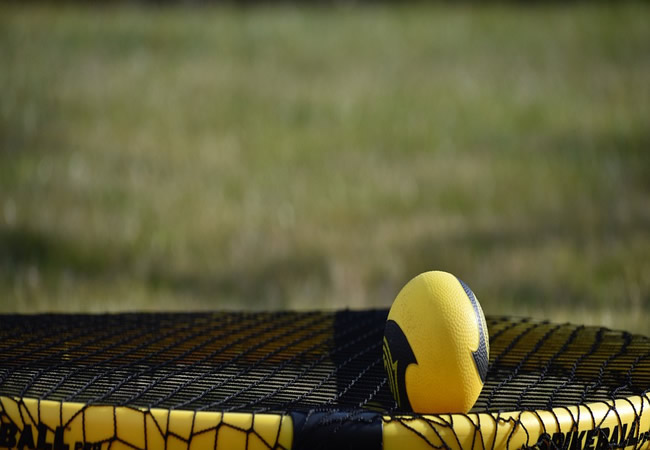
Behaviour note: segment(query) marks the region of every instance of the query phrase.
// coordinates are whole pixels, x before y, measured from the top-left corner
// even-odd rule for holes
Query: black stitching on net
[[[315,392],[319,389],[326,383],[336,376],[338,370],[346,367],[349,363],[363,355],[366,352],[359,352],[354,354],[349,357],[344,361],[336,368],[331,370],[327,375],[319,379],[317,384],[311,387],[309,391],[303,393],[297,398],[283,404],[282,406],[287,407],[290,405],[298,404],[300,400],[302,400]],[[327,404],[331,404],[335,402],[333,401],[339,400],[342,394],[338,392],[334,399],[327,399]],[[351,343],[359,342],[356,340]],[[349,406],[355,406],[354,404]]]
[[[359,324],[364,326],[365,322],[357,322],[357,327],[350,330],[354,333],[355,337],[347,339],[340,345],[334,348],[326,354],[323,354],[320,359],[322,360],[340,355],[339,362],[336,366],[329,370],[316,380],[314,385],[312,385],[310,390],[303,393],[298,397],[279,405],[280,409],[290,408],[294,406],[300,405],[301,401],[317,392],[322,387],[327,383],[339,376],[344,380],[357,376],[357,371],[347,370],[349,364],[355,361],[362,360],[364,367],[373,362],[367,356],[376,357],[380,357],[380,348],[377,347],[378,339],[372,339],[377,337],[380,338],[383,331],[383,323],[380,323],[380,329],[376,329],[378,324],[370,322],[371,327],[363,327],[359,329]],[[377,383],[385,386],[387,381],[382,369],[378,368],[373,375],[377,375]],[[341,404],[341,392],[337,392],[334,401],[328,400],[328,404]],[[374,391],[382,392],[386,395],[386,390],[378,389],[372,385]],[[362,342],[369,342],[370,348],[364,346],[360,349]],[[356,404],[349,404],[348,407],[356,407]],[[391,406],[395,403],[390,396]]]
[[[85,330],[71,336],[64,336],[60,339],[49,342],[45,338],[41,337],[45,344],[34,349],[29,349],[13,358],[11,361],[5,361],[5,365],[11,367],[0,380],[0,384],[4,382],[12,376],[13,372],[27,367],[37,369],[39,369],[25,385],[25,389],[18,395],[24,394],[29,387],[35,382],[39,375],[46,371],[60,367],[65,363],[63,362],[48,364],[48,361],[55,361],[57,357],[64,355],[66,352],[75,351],[114,336],[123,331],[111,330],[101,334],[91,329]],[[90,334],[94,338],[89,340],[68,348],[64,347],[57,351],[55,350],[70,339],[77,339]],[[47,352],[43,356],[30,358],[31,355],[36,355],[43,352]],[[25,360],[22,364],[15,366],[14,363]],[[46,335],[47,338],[53,335]]]
[[[327,358],[352,345],[366,338],[368,334],[365,334],[354,338],[342,346],[337,348],[333,348],[330,353],[323,353],[317,358],[315,358],[298,373],[281,385],[278,390],[283,390],[288,388],[298,380],[303,375],[307,373],[316,366],[321,363]],[[330,338],[322,342],[317,343],[297,354],[296,357],[299,357],[317,348],[326,346],[334,342],[334,338]],[[255,402],[261,402],[267,400],[278,393],[276,392],[270,392],[261,398],[254,400],[243,406],[250,407],[254,406]],[[272,374],[277,373],[291,362],[287,360],[274,369]],[[314,392],[320,385],[315,385],[310,392],[305,392],[302,396],[306,396]],[[341,332],[344,336],[352,334],[351,330]],[[271,408],[267,407],[258,411],[267,411]],[[258,385],[263,379],[255,381],[255,385]],[[246,389],[246,387],[237,392],[240,393]],[[286,407],[289,403],[285,403],[282,407]],[[266,380],[271,374],[264,377]],[[214,406],[212,403],[210,406]]]
[[[561,326],[558,325],[548,330],[544,335],[542,335],[539,339],[531,351],[529,351],[512,371],[500,381],[498,385],[491,393],[487,401],[488,409],[492,402],[495,396],[502,389],[515,378],[524,365],[541,347]],[[515,346],[510,346],[497,357],[497,361]],[[512,342],[516,345],[519,340],[519,338]],[[520,336],[524,336],[523,332]],[[515,409],[517,409],[515,404]]]
[[[72,366],[94,356],[106,353],[113,349],[135,340],[147,334],[146,330],[132,336],[126,336],[104,347],[99,347],[93,351],[80,355],[75,358],[64,361],[59,365],[68,365]],[[116,354],[107,359],[101,361],[102,364],[106,364],[135,352],[148,345],[150,345],[174,334],[178,330],[172,330],[164,335],[155,337],[141,344],[133,346],[127,350]],[[85,365],[79,364],[74,370],[61,377],[59,381],[42,394],[41,398],[47,398],[72,376],[86,369]],[[72,400],[85,389],[81,388],[74,393],[65,398],[65,400]],[[44,368],[42,372],[46,370],[51,370],[55,367]],[[96,378],[106,375],[106,372]]]
[[[531,324],[520,333],[515,336],[514,339],[509,342],[507,346],[504,347],[498,355],[494,358],[490,357],[490,366],[498,366],[500,362],[505,356],[509,354],[512,349],[515,348],[521,339],[531,332],[537,329],[539,325],[535,324]],[[503,330],[504,332],[509,331],[516,328],[517,323],[516,325]],[[502,336],[500,334],[494,338],[491,344],[493,346],[495,341]],[[491,353],[498,349],[491,348]],[[488,327],[489,330],[489,324]]]
[[[106,364],[125,356],[136,353],[181,331],[189,329],[191,325],[187,325],[179,330],[171,330],[164,334],[160,335],[156,335],[152,338],[140,343],[125,351],[103,361],[101,362]],[[83,392],[101,379],[109,376],[121,368],[131,366],[149,359],[145,357],[128,364],[112,367],[98,374],[74,392],[65,398],[66,401],[71,401],[77,398]],[[161,348],[160,351],[165,352],[200,334],[200,332],[185,336],[175,342]],[[90,403],[100,401],[108,397],[122,384],[127,383],[130,377],[120,382],[120,384],[110,389],[103,395],[88,401]],[[130,339],[119,341],[117,345],[121,345]],[[111,345],[106,348],[108,350],[115,346]],[[147,333],[146,331],[138,336],[139,337]]]
[[[263,347],[279,337],[282,338],[289,336],[297,331],[302,331],[314,325],[318,320],[317,318],[300,326],[283,332],[281,335],[265,339],[258,342],[246,351],[238,355],[230,361],[237,362],[245,356],[254,351]],[[240,377],[247,372],[248,368],[238,370],[238,372],[219,382],[210,386],[200,394],[186,400],[173,408],[183,408],[206,397],[206,395],[230,382],[231,383],[236,379]],[[271,353],[266,355],[266,359],[285,349],[289,347],[284,345],[275,348]],[[216,372],[219,368],[223,368],[223,364],[207,373],[203,374],[194,380],[200,380],[204,378],[210,373]],[[264,360],[264,356],[252,363],[252,368],[258,367]],[[196,406],[196,410],[204,410],[212,406],[212,404]],[[215,404],[222,404],[219,401]],[[317,333],[311,336],[319,335]]]
[[[179,405],[180,407],[188,405],[193,401],[199,400],[211,391],[215,390],[236,378],[253,371],[265,361],[285,350],[309,339],[326,333],[326,330],[321,330],[313,335],[306,335],[296,338],[266,354],[260,359],[251,365],[246,367],[218,384],[211,387],[200,395],[184,404]],[[288,365],[292,361],[287,359],[280,364],[274,367],[270,372],[255,380],[252,384],[244,385],[236,391],[223,399],[201,406],[199,410],[209,409],[213,407],[222,405],[253,388],[261,385],[265,381],[277,374]],[[310,351],[322,346],[321,342],[296,353],[295,357],[301,357]],[[308,323],[299,328],[299,332],[314,324]],[[251,401],[244,406],[252,406],[258,401]],[[231,410],[232,408],[224,408],[225,412]]]
[[[632,339],[632,335],[624,331],[623,336],[623,342],[620,348],[617,352],[612,354],[605,359],[599,369],[597,373],[596,380],[592,384],[588,384],[584,389],[581,396],[580,403],[584,403],[586,399],[589,392],[601,386],[608,366],[614,360],[625,353]]]
[[[40,350],[51,348],[51,344],[40,348],[30,348],[32,343],[42,341],[42,339],[48,337],[51,332],[58,336],[63,331],[70,330],[66,324],[61,324],[57,327],[41,327],[36,323],[29,322],[23,323],[21,320],[20,326],[16,326],[13,332],[3,335],[3,339],[8,343],[13,341],[14,343],[3,348],[3,353],[0,359],[0,364],[25,356]],[[14,350],[28,348],[18,355],[14,354]],[[17,320],[17,316],[10,316],[9,320]],[[61,342],[65,341],[64,337]],[[28,336],[27,340],[24,336]]]
[[[249,327],[263,322],[262,318],[252,323],[246,322],[232,330],[228,329],[222,332],[216,333],[175,357],[158,364],[154,365],[146,370],[139,373],[139,375],[149,372],[154,373],[171,364],[186,357],[192,353],[231,334],[244,330]],[[124,400],[121,404],[130,404],[137,401],[161,383],[170,378],[183,372],[184,368],[182,366],[176,368],[169,373],[155,378],[143,389],[134,393],[130,398]],[[248,334],[243,337],[235,340],[228,340],[220,347],[213,350],[208,354],[196,361],[196,364],[201,364],[215,356],[251,338]],[[179,384],[175,390],[170,393],[165,397],[161,398],[150,404],[151,407],[155,407],[182,390],[192,380],[189,380],[182,384]],[[209,330],[201,330],[197,334],[205,333]],[[267,330],[271,330],[273,326],[268,326]]]
[[[210,335],[208,333],[209,338],[190,348],[170,359],[154,365],[130,377],[128,381],[146,373],[156,373],[165,367],[190,355],[194,352],[213,343],[217,343],[220,339],[247,329],[252,325],[257,325],[265,322],[261,319],[252,323],[246,322],[232,330],[228,329],[222,332]],[[176,375],[184,373],[184,366],[179,366],[169,373],[155,378],[144,388],[122,402],[124,404],[132,403],[156,388],[157,385]],[[215,356],[251,339],[252,335],[248,334],[234,340],[225,340],[225,343],[210,352],[194,363],[198,365],[208,361]],[[191,379],[187,380],[183,383],[178,385],[173,391],[160,398],[158,398],[149,405],[152,407],[156,407],[182,390],[193,381],[199,379],[198,375]],[[287,324],[285,321],[276,321],[261,331],[268,332]],[[199,330],[195,336],[200,336],[207,333],[208,330]]]
[[[164,363],[151,366],[146,369],[131,374],[109,390],[101,397],[93,400],[96,401],[100,401],[108,397],[117,391],[122,386],[139,376],[141,376],[146,373],[154,373],[162,367],[170,363],[178,360],[182,357],[191,354],[189,350],[182,354],[174,357]],[[280,329],[282,326],[288,324],[285,322],[278,321],[269,326],[264,331],[270,331],[274,329]],[[178,345],[178,343],[173,343],[164,348],[163,350],[167,350]],[[161,403],[161,399],[151,404],[152,408],[157,406]],[[200,331],[193,334],[191,337],[201,336],[202,334]],[[191,338],[190,337],[182,339],[182,343],[187,341]],[[242,342],[250,338],[252,336],[247,336]],[[235,358],[234,360],[246,354],[244,353]],[[174,409],[183,405],[175,406],[170,409]],[[256,344],[257,347],[260,344]],[[253,349],[249,349],[250,352]],[[158,383],[160,380],[156,380]],[[181,386],[179,390],[183,387]]]
[[[571,333],[567,339],[559,349],[540,369],[536,380],[525,387],[520,393],[514,409],[519,410],[526,394],[536,387],[545,377],[547,373],[559,356],[566,352],[569,346],[575,339],[582,327],[576,327]],[[543,344],[539,343],[540,347]],[[526,362],[523,360],[522,364]]]
[[[606,330],[605,328],[600,328],[597,333],[593,343],[588,351],[578,356],[578,357],[573,364],[565,381],[555,387],[550,396],[546,406],[547,409],[551,409],[553,405],[553,400],[556,394],[570,384],[575,378],[576,372],[581,363],[596,352],[603,341],[603,335]]]
[[[494,319],[490,321],[490,325],[494,326],[501,325],[493,334],[491,331],[489,337],[490,341],[490,345],[493,345],[494,341],[498,340],[502,335],[521,325],[523,323],[527,323],[529,319],[513,320],[509,320],[503,316],[502,318]]]

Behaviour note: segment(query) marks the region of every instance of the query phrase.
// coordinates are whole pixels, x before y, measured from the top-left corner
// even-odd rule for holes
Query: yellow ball
[[[475,296],[468,286],[450,273],[439,271],[421,273],[406,284],[397,296],[390,310],[384,334],[383,347],[383,359],[391,391],[400,408],[420,413],[467,413],[477,400],[486,378],[488,366],[489,344],[488,332],[483,312]]]

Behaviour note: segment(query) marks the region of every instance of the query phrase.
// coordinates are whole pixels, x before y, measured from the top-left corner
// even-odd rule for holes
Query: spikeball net
[[[646,448],[650,447],[650,340],[646,337],[607,329],[502,317],[487,317],[490,340],[490,361],[487,379],[478,401],[469,414],[423,415],[399,410],[392,397],[382,363],[382,337],[388,310],[252,313],[234,312],[200,313],[83,315],[0,315],[0,447],[60,450],[112,448],[339,448],[527,448],[562,449]],[[445,386],[431,386],[431,390],[444,390]]]

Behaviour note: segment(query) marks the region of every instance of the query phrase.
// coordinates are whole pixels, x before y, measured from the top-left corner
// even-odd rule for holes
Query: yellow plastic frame
[[[43,446],[56,450],[86,450],[138,448],[195,449],[290,449],[293,441],[293,424],[290,415],[153,409],[85,404],[0,396],[0,446],[12,448],[36,448]],[[415,450],[428,449],[432,446],[454,449],[523,448],[542,443],[542,448],[586,449],[608,448],[607,443],[614,442],[622,448],[650,449],[650,398],[646,395],[606,402],[556,408],[551,411],[517,411],[505,413],[458,414],[410,417],[385,416],[383,427],[383,448],[388,450],[407,449]]]

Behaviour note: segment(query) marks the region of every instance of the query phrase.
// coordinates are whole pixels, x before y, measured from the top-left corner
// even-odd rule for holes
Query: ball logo
[[[411,364],[417,364],[417,361],[405,335],[397,323],[392,320],[387,320],[383,342],[383,363],[388,376],[389,386],[399,408],[404,409],[411,410],[411,407],[406,390],[405,375],[407,367]],[[402,356],[395,361],[393,354]]]
[[[477,370],[482,382],[485,383],[488,370],[488,345],[484,328],[485,324],[484,325],[483,315],[474,293],[471,290],[463,281],[459,279],[460,283],[472,304],[479,330],[479,342],[477,350],[472,352],[472,354]]]

